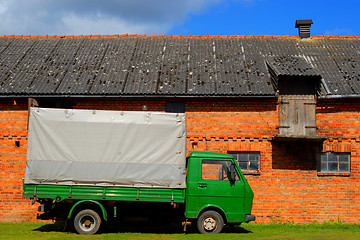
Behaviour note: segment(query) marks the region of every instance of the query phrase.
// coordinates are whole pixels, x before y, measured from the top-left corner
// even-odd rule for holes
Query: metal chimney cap
[[[301,26],[305,25],[309,25],[313,24],[313,21],[310,19],[306,19],[308,20],[296,20],[295,28],[299,28]]]

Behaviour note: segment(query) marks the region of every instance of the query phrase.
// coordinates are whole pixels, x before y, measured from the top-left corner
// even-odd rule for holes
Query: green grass
[[[339,239],[343,240],[352,239],[356,240],[360,239],[360,225],[336,223],[326,223],[320,224],[316,223],[307,225],[281,224],[246,224],[236,227],[225,227],[223,233],[215,235],[202,235],[197,233],[194,226],[189,226],[187,235],[183,233],[181,226],[166,225],[156,224],[150,225],[146,222],[129,223],[125,226],[120,224],[108,226],[104,226],[101,233],[91,236],[79,235],[73,232],[62,232],[63,223],[33,223],[0,223],[0,239],[63,239],[129,239],[133,240],[154,239],[168,240],[177,239],[224,239],[228,240],[235,239],[289,239],[293,240],[302,239],[316,239],[320,240],[331,239]]]

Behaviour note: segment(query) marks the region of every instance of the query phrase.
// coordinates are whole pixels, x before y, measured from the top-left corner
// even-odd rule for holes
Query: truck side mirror
[[[235,183],[236,177],[236,170],[235,165],[233,162],[230,167],[230,180],[232,184]]]

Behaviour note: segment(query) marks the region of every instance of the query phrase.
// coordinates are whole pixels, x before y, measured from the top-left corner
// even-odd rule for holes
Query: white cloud
[[[168,32],[174,25],[182,23],[190,13],[195,13],[205,11],[210,7],[225,0],[184,0],[180,1],[164,0],[154,0],[150,1],[140,0],[101,0],[103,1],[94,0],[0,0],[0,35],[21,34],[99,34],[134,33],[159,34]]]
[[[136,33],[149,34],[153,34],[165,32],[171,28],[171,24],[165,23],[160,23],[156,24],[152,23],[144,23],[138,24],[125,21],[127,20],[118,19],[114,17],[109,17],[100,15],[93,17],[85,16],[81,16],[74,14],[66,14],[61,19],[61,28],[65,30],[57,30],[63,34],[79,34],[79,32],[83,33],[92,34],[102,34],[125,33],[133,34]]]

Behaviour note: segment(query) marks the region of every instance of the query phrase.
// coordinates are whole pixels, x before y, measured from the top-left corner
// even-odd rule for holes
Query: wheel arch
[[[73,205],[70,210],[68,215],[67,219],[69,219],[72,217],[73,213],[76,209],[76,211],[83,209],[87,209],[82,207],[82,206],[86,206],[84,205],[89,204],[93,206],[97,206],[99,208],[97,209],[92,209],[96,211],[96,210],[100,209],[101,212],[98,213],[102,213],[102,218],[106,221],[108,220],[107,213],[106,209],[105,208],[100,202],[93,200],[81,200]]]
[[[203,208],[198,214],[197,217],[198,219],[199,217],[203,212],[211,210],[218,212],[222,217],[224,221],[225,225],[227,222],[227,215],[226,215],[224,210],[220,207],[215,205],[208,205],[204,207]]]

